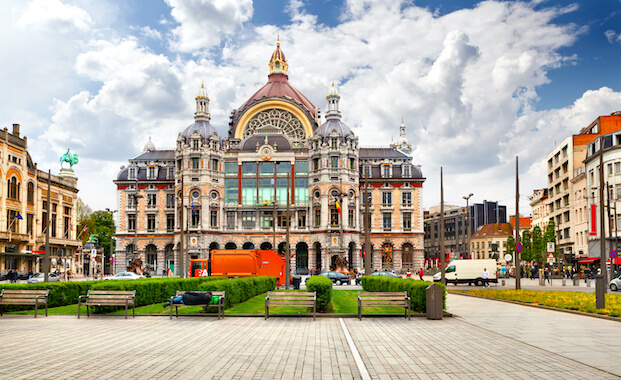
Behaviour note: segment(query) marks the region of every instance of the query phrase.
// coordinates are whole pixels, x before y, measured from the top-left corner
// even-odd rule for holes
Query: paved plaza
[[[621,377],[619,322],[457,295],[448,294],[449,311],[456,317],[435,321],[415,317],[410,321],[398,317],[357,319],[350,318],[283,318],[227,317],[220,321],[212,317],[186,317],[175,319],[142,316],[125,320],[121,317],[102,316],[80,319],[70,316],[41,317],[6,315],[0,319],[0,378],[38,378],[117,379],[121,378],[234,379],[514,379],[540,378],[563,379],[574,378],[609,379]]]

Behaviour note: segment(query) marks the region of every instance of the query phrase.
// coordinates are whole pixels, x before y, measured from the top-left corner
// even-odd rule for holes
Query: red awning
[[[587,257],[589,258],[584,258],[578,261],[578,264],[588,264],[596,262],[594,261],[598,261],[601,259],[598,257]]]
[[[617,258],[612,259],[612,264],[620,265],[621,263],[621,258],[617,257]],[[606,264],[610,264],[611,263],[611,259],[607,259],[606,262]]]

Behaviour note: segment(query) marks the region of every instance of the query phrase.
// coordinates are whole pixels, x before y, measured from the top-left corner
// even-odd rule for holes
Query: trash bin
[[[291,279],[292,285],[294,289],[300,289],[301,277],[302,276],[292,276]]]
[[[437,284],[433,283],[426,288],[426,315],[427,319],[431,319],[438,320],[443,318],[443,293],[442,288]]]

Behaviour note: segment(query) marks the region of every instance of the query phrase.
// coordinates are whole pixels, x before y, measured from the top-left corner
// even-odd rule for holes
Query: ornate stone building
[[[422,171],[410,161],[411,148],[402,123],[399,141],[387,148],[360,148],[357,137],[341,119],[337,89],[333,84],[327,96],[327,110],[323,124],[319,109],[289,83],[287,62],[279,44],[270,59],[268,82],[231,114],[227,138],[222,138],[210,123],[209,98],[203,85],[196,99],[195,122],[178,135],[175,150],[157,150],[149,140],[142,154],[130,160],[127,168],[123,168],[116,179],[119,213],[116,256],[117,270],[125,270],[131,258],[140,257],[147,267],[160,273],[164,268],[173,267],[178,255],[182,224],[186,233],[185,247],[188,257],[207,257],[210,249],[275,249],[282,253],[285,249],[287,217],[289,211],[291,267],[298,273],[305,273],[312,268],[328,270],[339,256],[346,260],[350,269],[362,267],[363,213],[361,174],[367,177],[372,198],[372,238],[375,268],[401,270],[406,267],[420,267],[423,261]]]
[[[4,186],[0,187],[0,206],[2,210],[0,222],[0,275],[12,270],[21,274],[43,271],[43,255],[45,248],[45,236],[49,224],[50,270],[62,272],[69,270],[80,272],[79,262],[81,258],[78,249],[81,244],[76,238],[75,226],[77,218],[77,180],[72,170],[62,169],[58,176],[38,170],[28,151],[27,137],[20,135],[20,124],[13,124],[12,133],[6,128],[0,132],[0,176],[5,181]],[[48,181],[50,188],[50,214],[48,217],[47,206]]]

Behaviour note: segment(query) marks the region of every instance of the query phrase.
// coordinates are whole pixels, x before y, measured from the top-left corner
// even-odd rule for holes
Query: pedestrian
[[[423,281],[423,277],[424,273],[423,268],[420,268],[419,273],[418,271],[419,278],[422,282]]]
[[[406,278],[411,278],[411,271],[409,268],[406,273]]]
[[[166,272],[167,277],[171,277],[172,276],[172,272],[170,268],[168,268]]]
[[[590,269],[586,268],[584,270],[584,278],[586,284],[588,282],[589,274],[589,270]]]
[[[166,275],[166,270],[167,269],[163,268],[162,273],[162,277],[165,277]]]
[[[482,277],[484,285],[486,288],[489,287],[489,273],[485,267],[484,270],[482,274]]]
[[[546,267],[544,271],[544,282],[547,281],[550,285],[550,272],[549,268]]]

